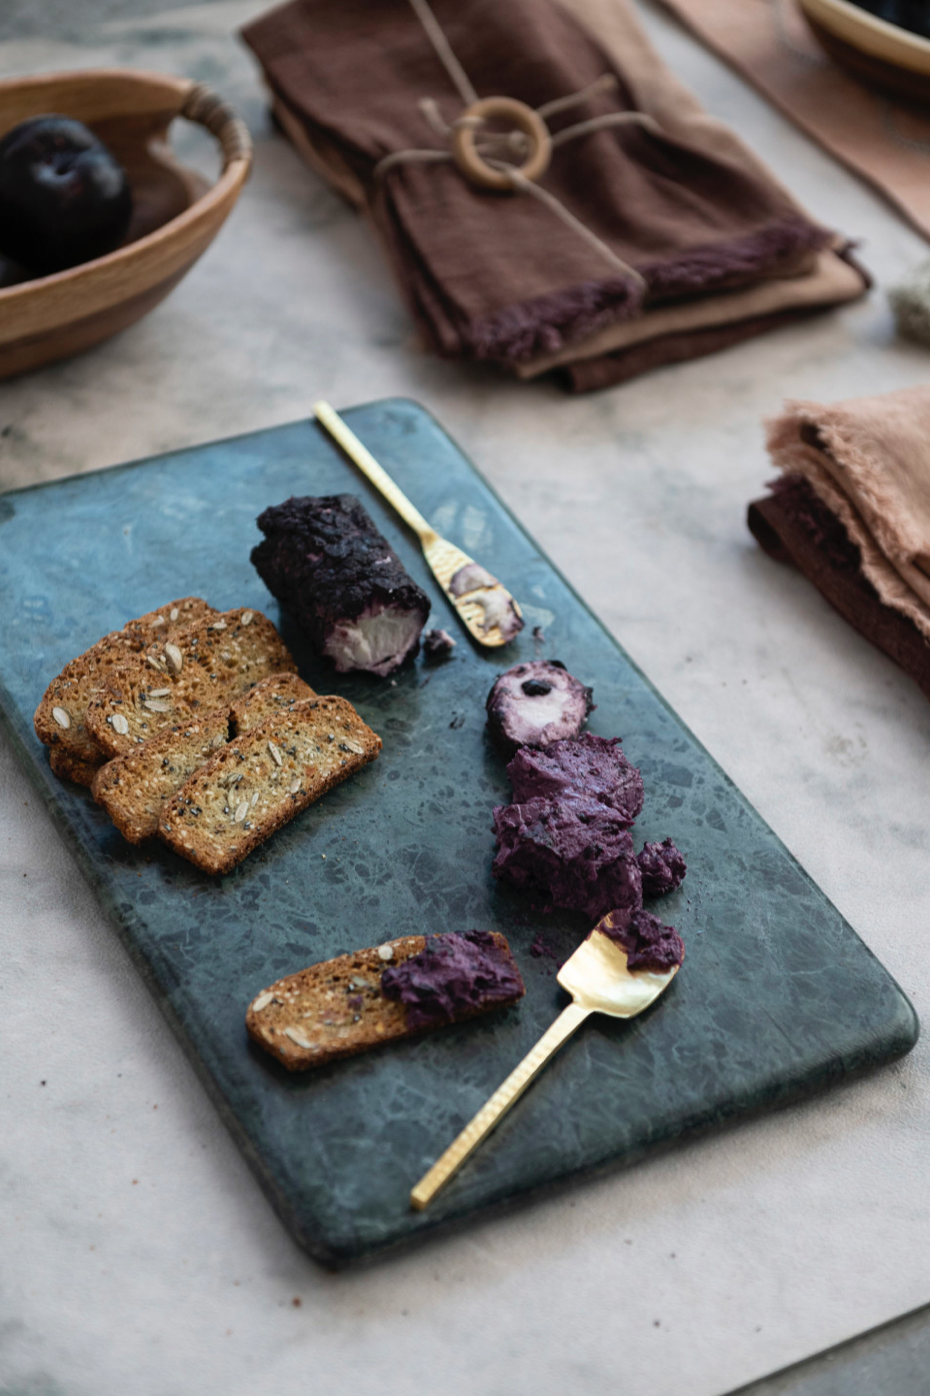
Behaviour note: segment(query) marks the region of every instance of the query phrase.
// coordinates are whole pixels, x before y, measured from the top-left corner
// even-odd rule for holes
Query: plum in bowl
[[[122,228],[126,200],[115,192],[116,213],[108,234],[116,243],[109,251],[85,245],[77,263],[54,270],[47,260],[24,270],[18,259],[35,260],[28,246],[0,253],[0,379],[84,351],[132,324],[161,301],[182,278],[214,238],[240,193],[251,163],[251,141],[246,126],[221,99],[201,85],[182,78],[130,70],[107,69],[0,80],[0,141],[22,124],[59,112],[90,130],[93,143],[91,164],[101,170],[97,145],[101,143],[125,174],[131,199],[128,223]],[[205,126],[217,143],[222,169],[214,184],[174,159],[168,143],[168,128],[177,117]],[[63,168],[49,176],[53,181],[69,173]],[[70,158],[60,152],[62,167]]]

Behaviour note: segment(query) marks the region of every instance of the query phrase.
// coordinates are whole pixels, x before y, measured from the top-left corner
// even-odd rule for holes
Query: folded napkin
[[[797,306],[800,284],[818,276],[820,292],[800,294],[803,310],[863,293],[864,276],[830,250],[836,240],[807,216],[724,126],[708,117],[659,62],[625,5],[616,0],[436,0],[432,8],[452,51],[479,94],[513,96],[535,108],[592,88],[584,103],[547,114],[554,135],[579,122],[619,112],[643,114],[626,125],[590,130],[558,147],[539,187],[583,226],[584,234],[535,196],[489,192],[471,185],[451,161],[407,157],[380,163],[399,152],[449,151],[440,127],[460,117],[464,101],[408,0],[294,0],[247,26],[242,34],[262,64],[280,124],[311,164],[374,221],[409,305],[429,344],[445,355],[496,360],[529,376],[573,364],[578,351],[590,363],[580,376],[616,382],[636,371],[635,363],[693,356],[704,333],[726,340],[726,326],[739,323],[738,338],[780,322]],[[622,331],[658,315],[716,301],[707,321],[661,323],[628,341]],[[772,281],[783,293],[774,306],[719,306],[719,302]]]
[[[749,504],[748,526],[762,548],[776,560],[794,565],[850,625],[909,674],[930,698],[930,646],[911,619],[883,603],[860,569],[860,551],[850,540],[842,524],[822,502],[802,475],[785,475],[770,483],[770,494]]]
[[[576,392],[627,380],[649,368],[694,358],[729,346],[824,309],[861,296],[869,281],[849,252],[827,249],[817,254],[810,269],[797,276],[767,279],[747,288],[656,307],[637,318],[597,332],[582,343],[550,355],[542,355],[515,368],[519,376],[528,378],[556,370],[563,385]]]
[[[782,415],[768,424],[767,446],[774,462],[783,473],[770,498],[750,505],[749,526],[768,552],[792,559],[852,623],[907,667],[923,685],[930,672],[930,389],[922,386],[831,405],[788,402]]]

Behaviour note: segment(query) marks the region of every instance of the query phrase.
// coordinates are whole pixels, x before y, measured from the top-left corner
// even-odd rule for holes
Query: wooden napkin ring
[[[473,183],[483,187],[500,191],[514,192],[515,188],[507,171],[493,167],[477,151],[476,138],[481,125],[490,118],[499,118],[508,121],[526,136],[530,144],[529,154],[522,165],[513,168],[526,179],[537,180],[548,168],[552,151],[551,139],[546,124],[536,111],[517,99],[505,97],[489,97],[475,102],[466,109],[452,133],[451,145],[454,158],[462,174]]]

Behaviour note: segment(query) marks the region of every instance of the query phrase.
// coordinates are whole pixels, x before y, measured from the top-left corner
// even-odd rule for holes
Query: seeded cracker
[[[174,850],[206,872],[217,874],[229,871],[266,838],[325,793],[379,755],[382,741],[362,720],[350,703],[342,698],[329,696],[300,702],[237,737],[188,780],[165,807],[158,834]]]
[[[95,775],[91,789],[97,803],[104,807],[120,833],[130,842],[137,845],[157,834],[159,821],[165,804],[194,772],[214,756],[218,748],[225,746],[229,735],[229,710],[222,707],[189,724],[172,728],[147,741],[135,750],[107,762]]]
[[[86,761],[70,752],[62,746],[55,746],[50,749],[49,762],[52,772],[61,780],[68,780],[85,787],[90,788],[101,766],[99,762]]]
[[[190,724],[173,727],[147,741],[125,756],[114,758],[92,774],[94,797],[106,810],[121,833],[131,843],[138,844],[157,835],[160,817],[165,804],[194,772],[214,757],[236,732],[242,732],[273,715],[315,695],[313,689],[295,674],[285,673],[261,681],[231,708],[219,708]]]
[[[292,708],[295,704],[317,696],[314,690],[294,672],[273,675],[257,684],[231,706],[231,714],[234,734],[249,730],[277,712]]]
[[[296,671],[296,665],[271,622],[257,610],[237,609],[211,616],[170,639],[157,651],[137,656],[113,672],[106,687],[90,704],[86,718],[87,730],[108,756],[123,755],[167,728],[192,721],[202,714],[229,704],[262,679],[281,671]]]
[[[168,603],[159,609],[126,623],[121,630],[111,632],[68,664],[50,684],[35,713],[34,726],[39,740],[51,748],[70,755],[75,761],[65,762],[62,755],[53,765],[56,774],[88,784],[81,776],[87,773],[76,762],[98,765],[106,756],[84,725],[88,705],[95,692],[106,684],[114,669],[155,643],[164,641],[203,618],[216,614],[213,608],[200,598],[186,597]]]
[[[426,1030],[426,1025],[411,1027],[406,1004],[389,999],[381,991],[381,975],[387,967],[399,965],[422,953],[428,944],[425,936],[408,936],[322,962],[277,981],[254,997],[246,1013],[246,1027],[250,1037],[291,1071],[300,1071]],[[508,967],[515,990],[506,998],[498,996],[455,1013],[448,1021],[459,1021],[518,1001],[524,986],[504,935],[489,933],[496,951]]]

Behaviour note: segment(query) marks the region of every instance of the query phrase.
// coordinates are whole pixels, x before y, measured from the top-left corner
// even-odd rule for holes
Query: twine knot
[[[554,195],[539,185],[557,147],[595,131],[624,124],[636,124],[660,134],[658,123],[648,113],[626,110],[606,114],[573,124],[553,135],[547,124],[547,118],[617,87],[617,79],[607,73],[582,90],[554,100],[535,109],[518,99],[502,96],[479,98],[426,0],[408,0],[466,107],[453,123],[445,122],[434,99],[424,97],[418,105],[429,127],[447,143],[445,149],[413,149],[391,152],[379,161],[373,173],[380,181],[398,164],[454,162],[463,177],[479,188],[508,193],[526,193],[542,203],[583,239],[643,294],[646,289],[645,279],[584,224]],[[490,121],[509,121],[514,129],[506,132],[486,129]]]

